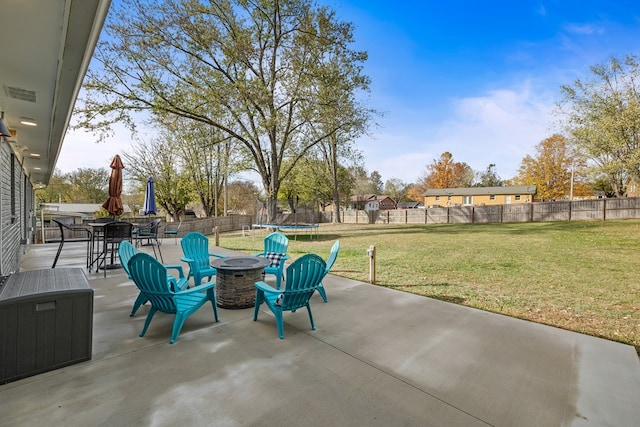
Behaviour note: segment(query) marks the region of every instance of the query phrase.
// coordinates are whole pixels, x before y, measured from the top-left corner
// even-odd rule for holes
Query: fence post
[[[212,230],[215,236],[214,241],[215,242],[214,245],[218,247],[219,245],[219,226],[215,225]]]
[[[371,245],[367,251],[367,254],[369,258],[369,266],[370,268],[369,281],[371,284],[375,284],[376,279],[375,278],[375,266],[376,250],[375,246]]]

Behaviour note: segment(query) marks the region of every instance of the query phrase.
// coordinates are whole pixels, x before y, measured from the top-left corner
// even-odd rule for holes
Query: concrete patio
[[[253,309],[220,310],[220,323],[214,323],[210,305],[202,308],[187,320],[177,343],[169,345],[172,317],[157,313],[144,339],[139,337],[149,305],[143,306],[135,317],[128,316],[138,291],[121,269],[109,271],[106,280],[101,273],[86,272],[94,293],[93,360],[0,385],[0,426],[58,425],[74,426],[125,425],[300,426],[637,426],[640,419],[640,363],[634,347],[333,276],[324,279],[329,301],[326,305],[316,293],[311,300],[317,331],[311,331],[306,310],[285,314],[285,340],[279,340],[272,313],[263,310],[257,322],[252,321]],[[58,245],[32,245],[23,262],[23,270],[49,268]],[[56,268],[84,267],[84,245],[66,245]],[[180,246],[169,239],[161,246],[166,263],[179,263]],[[218,253],[232,253],[220,248],[211,248]]]

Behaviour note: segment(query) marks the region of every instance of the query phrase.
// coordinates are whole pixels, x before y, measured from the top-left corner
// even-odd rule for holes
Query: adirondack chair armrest
[[[174,277],[170,274],[167,274],[167,284],[169,285],[169,289],[173,292],[178,292],[181,290],[179,280]]]
[[[221,254],[210,253],[208,254],[210,257],[225,258],[229,256],[227,255]]]
[[[167,278],[171,291],[175,293],[185,289],[189,287],[189,283],[188,279],[184,277],[176,278],[172,275],[168,273],[167,274]]]
[[[216,282],[209,282],[194,287],[192,288],[182,290],[178,292],[176,292],[176,294],[183,295],[202,292],[203,290],[207,290],[216,286]]]
[[[179,277],[180,278],[185,278],[183,269],[181,265],[169,264],[164,264],[165,268],[170,269],[174,269],[178,271]]]
[[[186,257],[182,257],[181,260],[181,261],[186,263],[189,264],[194,263],[195,261],[194,259]]]

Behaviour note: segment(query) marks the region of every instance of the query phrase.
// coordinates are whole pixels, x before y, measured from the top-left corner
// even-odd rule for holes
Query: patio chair
[[[337,258],[340,246],[340,242],[338,239],[333,245],[330,251],[329,257],[326,262],[326,266],[325,273],[323,279],[329,273],[335,262]],[[317,288],[318,292],[326,304],[327,301],[326,293],[322,281],[321,281]]]
[[[161,219],[157,218],[145,224],[138,225],[134,231],[133,235],[136,243],[136,247],[141,244],[143,240],[147,240],[147,245],[151,245],[154,251],[154,255],[157,259],[157,254],[159,253],[161,262],[164,262],[160,247],[160,243],[158,239],[158,231],[161,223]],[[158,253],[156,253],[156,246],[158,249]]]
[[[257,320],[260,305],[264,302],[273,313],[276,319],[279,338],[284,339],[283,311],[295,312],[298,308],[307,307],[312,330],[316,330],[309,301],[325,274],[326,264],[324,260],[315,254],[306,254],[294,261],[287,269],[284,290],[275,289],[263,281],[255,282],[256,296],[253,321]]]
[[[130,260],[138,251],[130,242],[125,241],[120,243],[118,250],[120,261],[129,279],[132,279],[128,264]],[[171,265],[163,264],[165,268],[178,270],[178,278],[176,278],[170,274],[168,274],[169,277],[173,277],[176,281],[178,286],[175,290],[182,290],[188,288],[189,284],[188,280],[184,275],[183,269],[181,265]],[[143,305],[149,300],[144,293],[140,292],[133,306],[130,316],[134,316],[141,305]]]
[[[197,232],[190,232],[183,237],[181,241],[182,250],[184,255],[181,260],[189,265],[189,272],[187,278],[194,277],[194,283],[197,287],[201,282],[203,277],[207,277],[209,281],[217,272],[215,268],[211,267],[210,262],[210,257],[224,258],[224,255],[209,253],[209,240],[204,234]]]
[[[92,237],[91,231],[83,226],[69,226],[57,220],[52,220],[59,227],[60,233],[60,238],[47,240],[48,243],[52,243],[59,242],[59,246],[51,268],[55,268],[65,242],[86,242],[87,244],[86,266],[89,268],[92,256],[91,252],[92,246],[91,247]]]
[[[289,239],[283,234],[279,232],[273,232],[265,237],[264,242],[264,251],[253,255],[267,258],[271,260],[271,265],[266,267],[264,271],[267,274],[273,274],[276,278],[276,289],[280,289],[281,283],[284,276],[284,271],[285,261],[291,257],[286,253],[288,249]]]
[[[181,227],[182,221],[181,219],[176,227],[174,228],[174,223],[167,223],[165,226],[164,232],[163,233],[163,237],[173,237],[174,239],[174,244],[178,245],[177,244],[177,239],[178,233]]]
[[[176,342],[186,319],[208,301],[212,304],[215,321],[219,322],[218,313],[216,304],[215,283],[211,282],[188,289],[175,291],[179,287],[175,278],[168,274],[165,266],[151,256],[145,253],[136,253],[129,262],[129,268],[133,281],[150,302],[151,306],[142,331],[140,337],[144,336],[156,311],[175,315],[170,341],[171,345]]]
[[[102,237],[102,244],[101,251],[97,258],[96,269],[103,268],[104,272],[104,276],[106,279],[106,270],[110,268],[118,268],[121,266],[114,263],[115,256],[118,248],[121,242],[132,240],[133,223],[122,221],[115,221],[106,224],[104,227],[104,231]],[[107,265],[107,258],[110,257],[110,263]]]

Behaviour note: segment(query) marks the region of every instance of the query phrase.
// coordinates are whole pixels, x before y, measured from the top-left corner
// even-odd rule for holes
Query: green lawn
[[[635,268],[640,262],[640,220],[605,222],[564,222],[509,224],[377,225],[346,224],[342,225],[320,224],[319,239],[310,240],[308,235],[287,233],[290,238],[289,252],[293,258],[311,252],[326,258],[333,242],[340,238],[341,249],[332,274],[365,282],[369,281],[369,260],[365,252],[371,244],[377,247],[376,285],[383,286],[609,339],[633,345],[640,352],[640,280]],[[220,246],[249,253],[260,252],[267,231],[254,231],[251,236],[243,237],[241,232],[225,233],[220,236]]]

